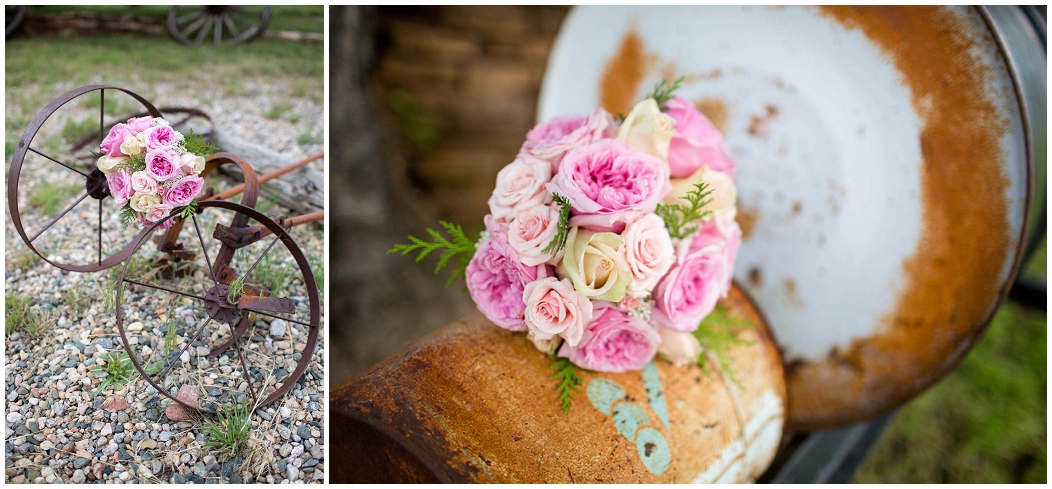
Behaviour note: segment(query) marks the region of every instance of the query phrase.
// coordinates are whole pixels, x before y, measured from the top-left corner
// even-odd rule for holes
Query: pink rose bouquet
[[[100,152],[96,153],[98,169],[106,175],[110,193],[121,206],[120,214],[126,226],[134,224],[149,227],[168,216],[173,211],[191,205],[203,188],[203,180],[198,176],[204,169],[204,158],[218,150],[191,131],[185,136],[171,127],[165,119],[146,116],[131,119],[113,126],[100,145]],[[162,227],[169,227],[172,221],[168,220]]]
[[[484,316],[501,328],[525,333],[538,350],[559,356],[559,369],[579,367],[601,372],[639,371],[660,352],[677,365],[699,361],[703,349],[699,327],[729,290],[741,232],[736,222],[734,168],[721,135],[690,101],[670,95],[673,87],[660,85],[653,96],[637,104],[630,114],[618,120],[602,109],[586,115],[562,117],[532,128],[514,161],[499,172],[480,239],[469,238],[458,225],[441,222],[453,240],[429,229],[433,242],[410,236],[411,244],[397,245],[389,252],[429,254],[440,251],[439,270],[456,258],[460,261],[451,281],[463,273],[470,294]],[[665,337],[671,344],[660,347]]]

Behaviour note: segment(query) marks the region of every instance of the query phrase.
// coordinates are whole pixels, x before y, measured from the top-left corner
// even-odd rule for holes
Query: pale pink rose
[[[603,372],[620,373],[639,370],[654,357],[661,339],[657,331],[643,320],[629,315],[612,307],[607,307],[595,310],[595,316],[585,331],[580,343],[574,348],[565,342],[559,350],[559,356],[567,358],[576,365],[583,368]]]
[[[501,170],[498,174],[495,188],[488,202],[493,217],[504,222],[511,221],[519,211],[551,202],[554,197],[544,188],[551,178],[551,169],[547,162],[527,155],[519,157]]]
[[[642,218],[627,225],[621,236],[624,241],[623,251],[626,263],[633,276],[633,280],[629,285],[627,291],[628,295],[641,298],[651,293],[655,285],[668,271],[676,260],[675,251],[663,220],[655,214],[647,214]]]
[[[652,320],[654,324],[680,332],[692,332],[698,328],[702,319],[714,309],[718,299],[726,293],[727,284],[730,279],[731,264],[727,260],[727,256],[722,247],[712,244],[697,250],[691,250],[692,240],[688,238],[680,242],[677,251],[677,262],[654,289],[655,306],[652,312]]]
[[[520,261],[527,266],[535,266],[548,262],[554,258],[552,255],[543,251],[551,242],[557,234],[559,218],[559,207],[553,204],[530,207],[518,213],[509,225],[508,234],[509,243],[518,254]]]
[[[718,246],[724,253],[728,266],[727,275],[721,295],[724,299],[730,287],[737,253],[741,243],[742,230],[736,221],[725,219],[717,215],[716,217],[703,223],[693,236],[690,247],[691,253],[713,245]]]
[[[145,158],[146,167],[145,170],[148,175],[156,181],[162,182],[174,179],[179,177],[181,165],[178,155],[170,149],[154,149],[146,153]],[[159,127],[167,127],[165,126],[156,126]]]
[[[134,118],[128,120],[127,125],[133,132],[138,133],[145,131],[153,126],[154,117],[150,116],[146,116],[142,117]]]
[[[667,170],[660,160],[637,149],[618,139],[606,139],[573,150],[566,154],[558,172],[547,188],[551,192],[567,197],[572,209],[571,226],[581,226],[594,231],[608,231],[620,233],[626,224],[654,211],[658,203],[671,189]]]
[[[145,218],[151,221],[156,222],[168,216],[174,208],[174,207],[168,204],[158,203],[149,207],[145,213]]]
[[[101,151],[107,156],[113,158],[127,155],[121,151],[120,147],[128,136],[135,137],[135,132],[130,129],[127,125],[119,123],[111,128],[108,134],[103,140],[100,146]]]
[[[643,303],[643,299],[640,297],[635,297],[626,294],[624,298],[618,303],[616,307],[620,310],[626,312],[632,311],[638,307]]]
[[[161,149],[174,150],[175,146],[179,143],[178,134],[172,127],[165,125],[157,125],[145,130],[144,137],[144,142],[148,151],[155,151]]]
[[[526,306],[525,321],[527,326],[536,339],[542,340],[560,336],[572,347],[577,346],[581,340],[585,328],[592,319],[593,311],[592,303],[585,297],[577,293],[568,279],[559,280],[553,276],[528,283],[525,287],[523,298]]]
[[[155,180],[148,175],[145,171],[136,171],[131,176],[132,187],[135,192],[151,195],[156,195],[160,187]]]
[[[551,162],[551,172],[557,171],[562,160],[566,153],[574,148],[606,138],[612,137],[616,128],[616,124],[611,115],[603,109],[598,109],[591,114],[561,117],[536,126],[527,133],[526,140],[520,150],[519,155],[530,155]]]
[[[699,341],[691,332],[679,332],[664,328],[658,326],[657,331],[661,337],[661,341],[657,351],[675,365],[680,366],[696,363],[703,351]]]
[[[552,275],[546,265],[531,267],[523,265],[519,260],[517,254],[508,242],[506,231],[499,222],[487,214],[485,221],[488,235],[481,240],[473,257],[466,268],[465,279],[468,291],[479,310],[491,321],[498,326],[513,331],[527,331],[524,315],[526,307],[523,297],[525,286],[529,283]]]
[[[735,165],[728,152],[725,141],[717,128],[686,99],[676,97],[664,103],[665,113],[676,121],[668,153],[668,160],[672,177],[683,178],[691,175],[704,165],[713,170],[725,172],[733,177]]]
[[[156,221],[152,221],[146,218],[146,214],[140,214],[137,223],[144,228],[148,228],[156,224]],[[161,229],[161,230],[170,228],[174,224],[174,219],[169,219],[162,222],[160,226],[156,229]]]
[[[168,204],[174,207],[185,206],[195,199],[202,190],[204,183],[203,179],[194,175],[188,175],[176,181],[163,195],[163,203]]]
[[[111,196],[113,196],[116,202],[121,205],[127,203],[134,193],[131,181],[131,177],[126,169],[122,169],[112,173],[107,176],[107,181]]]
[[[185,175],[199,175],[201,171],[203,171],[205,164],[205,157],[186,152],[180,156],[181,170]]]

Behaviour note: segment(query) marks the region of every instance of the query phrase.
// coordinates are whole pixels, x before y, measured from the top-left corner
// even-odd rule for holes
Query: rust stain
[[[981,336],[1000,295],[998,276],[1011,248],[1005,196],[1007,181],[1000,168],[1005,158],[999,143],[1008,126],[998,106],[989,100],[984,87],[991,74],[974,52],[1000,52],[989,36],[976,37],[969,32],[986,31],[974,10],[968,19],[940,7],[881,7],[822,7],[822,13],[847,28],[861,30],[896,67],[911,92],[912,104],[925,123],[920,135],[923,158],[921,181],[923,210],[921,235],[916,253],[901,264],[907,281],[893,311],[883,319],[881,332],[833,354],[825,361],[794,366],[790,378],[791,425],[799,429],[813,429],[849,423],[881,414],[908,400],[945,374]]]
[[[705,98],[695,103],[696,108],[711,121],[716,128],[722,133],[725,129],[727,120],[729,114],[726,105],[722,100],[714,98]]]
[[[628,114],[636,101],[637,93],[640,84],[647,73],[653,66],[656,60],[655,56],[645,53],[643,42],[637,31],[633,28],[623,37],[617,53],[607,63],[602,76],[600,86],[600,102],[602,107],[612,114]]]
[[[762,285],[762,272],[759,268],[754,266],[748,270],[747,274],[747,278],[749,283],[754,286],[758,286]]]
[[[800,297],[798,293],[797,286],[793,278],[787,278],[784,282],[784,286],[786,294],[786,299],[790,306],[799,309],[803,308],[805,305]]]
[[[743,241],[749,238],[754,230],[759,217],[759,210],[747,207],[743,205],[738,205],[737,220],[742,232],[742,239]]]
[[[802,204],[800,201],[796,200],[797,201],[794,201],[792,206],[791,213],[794,218],[796,216],[801,212],[802,208]]]

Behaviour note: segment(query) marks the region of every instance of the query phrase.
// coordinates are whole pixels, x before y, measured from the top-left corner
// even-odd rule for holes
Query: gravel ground
[[[104,296],[107,285],[115,282],[121,267],[90,273],[66,272],[34,257],[17,234],[5,205],[6,291],[30,299],[32,315],[50,326],[32,336],[24,327],[8,333],[5,354],[5,482],[127,483],[134,482],[321,482],[324,478],[324,334],[320,334],[306,374],[285,396],[253,412],[248,450],[229,457],[210,446],[200,420],[172,421],[165,409],[173,402],[136,375],[128,385],[95,391],[107,377],[93,368],[109,353],[124,352],[113,309]],[[173,393],[185,384],[199,391],[201,406],[226,405],[249,391],[233,348],[214,360],[207,359],[208,350],[230,336],[230,327],[213,322],[199,338],[191,338],[207,316],[192,300],[152,289],[128,286],[121,302],[130,339],[145,363],[154,360],[173,362],[163,386]],[[323,108],[317,100],[297,95],[292,81],[264,78],[241,80],[233,90],[217,77],[188,86],[184,83],[154,84],[143,90],[125,82],[159,106],[192,106],[210,112],[217,128],[297,159],[322,150]],[[286,377],[302,354],[307,327],[259,315],[245,340],[245,355],[258,389],[274,389],[273,381]],[[89,198],[35,241],[51,260],[87,263],[95,257],[98,210]],[[19,198],[23,203],[44,184],[60,187],[77,182],[76,173],[38,161],[28,166],[20,173]],[[74,86],[7,87],[7,120],[31,118],[39,106],[23,107],[9,101],[32,99],[31,91],[57,96]],[[322,274],[323,238],[319,227],[295,227],[292,234],[318,274]],[[48,149],[61,153],[60,131],[90,113],[88,107],[76,107],[49,120]],[[104,251],[110,253],[131,240],[129,231],[122,228],[109,206],[103,215]],[[280,296],[291,298],[299,315],[308,309],[303,276],[291,273]],[[199,266],[188,276],[170,281],[173,288],[203,295],[201,284],[210,281]],[[42,207],[23,211],[25,224],[31,233],[48,220]],[[270,270],[292,270],[290,255],[276,245]],[[176,330],[173,350],[162,348],[167,331]],[[267,239],[245,250],[245,256],[258,256]],[[201,214],[204,238],[210,238],[209,215]],[[277,106],[284,115],[271,119],[265,116]],[[184,229],[182,237],[192,244],[192,229]],[[295,213],[274,207],[267,215]],[[77,195],[70,195],[58,206],[60,210]],[[234,258],[243,268],[248,258]],[[185,353],[178,352],[191,340]]]

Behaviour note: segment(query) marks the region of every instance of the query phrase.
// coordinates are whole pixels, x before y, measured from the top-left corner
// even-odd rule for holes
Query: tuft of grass
[[[131,360],[125,352],[111,352],[107,353],[102,356],[104,364],[93,367],[92,371],[97,373],[101,372],[107,374],[100,385],[93,392],[97,394],[109,388],[118,389],[134,380],[136,372]]]
[[[98,133],[99,126],[97,117],[88,116],[78,119],[67,119],[61,131],[61,137],[67,142],[71,143],[79,140],[89,134]],[[89,97],[84,97],[89,101],[97,106],[97,100],[93,100]]]
[[[60,209],[61,204],[76,193],[80,186],[76,184],[58,184],[50,182],[42,182],[34,188],[29,200],[30,207],[38,209],[48,216],[56,214]]]
[[[315,281],[320,291],[324,289],[324,261],[320,255],[313,253],[307,253],[307,259],[314,276]]]
[[[246,454],[249,450],[249,437],[251,426],[251,415],[256,407],[246,399],[227,410],[217,412],[214,421],[207,418],[201,418],[202,423],[201,427],[207,437],[207,444],[214,452],[227,459]]]
[[[272,254],[266,254],[260,261],[255,270],[253,270],[253,276],[262,287],[276,297],[280,297],[292,275],[292,270]]]
[[[37,338],[52,327],[55,322],[50,311],[41,312],[32,310],[32,299],[16,293],[8,293],[5,297],[5,337],[16,330],[21,330],[32,338]]]
[[[290,112],[292,108],[292,104],[287,102],[282,101],[277,103],[264,112],[264,117],[271,120],[276,120],[281,118]]]
[[[30,250],[25,250],[25,251],[14,254],[11,258],[8,263],[19,269],[26,269],[39,261],[41,257]]]
[[[322,136],[314,136],[308,132],[300,134],[297,140],[298,143],[303,145],[316,144],[321,144],[325,141]]]

